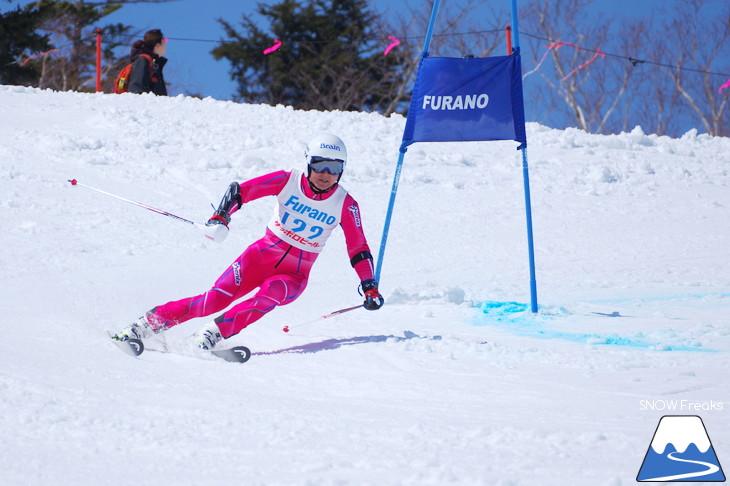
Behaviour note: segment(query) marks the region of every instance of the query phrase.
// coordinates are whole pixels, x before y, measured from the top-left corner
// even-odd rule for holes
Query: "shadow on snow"
[[[423,337],[409,331],[405,331],[404,336],[386,335],[363,336],[335,339],[328,339],[323,341],[310,343],[272,351],[265,351],[253,352],[252,355],[270,355],[290,353],[314,353],[341,348],[341,347],[361,344],[386,342],[390,340],[394,342],[401,342],[413,339],[422,339],[441,340],[441,336]]]

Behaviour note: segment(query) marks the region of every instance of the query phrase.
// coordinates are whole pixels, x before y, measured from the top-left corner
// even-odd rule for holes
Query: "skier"
[[[363,305],[367,310],[377,310],[385,303],[374,278],[372,258],[362,227],[358,204],[339,183],[347,161],[346,147],[340,138],[331,134],[321,134],[310,141],[304,151],[308,170],[306,175],[297,170],[275,172],[240,183],[232,182],[214,214],[206,224],[206,237],[221,242],[227,235],[231,216],[244,204],[265,196],[276,196],[278,201],[272,218],[263,237],[249,246],[221,275],[210,290],[202,294],[155,307],[112,338],[117,340],[144,339],[193,318],[207,316],[219,312],[255,289],[259,289],[253,296],[233,306],[193,335],[195,343],[202,349],[212,349],[223,339],[230,338],[278,306],[289,304],[298,298],[306,287],[310,270],[334,228],[339,224],[343,228],[350,262],[360,279],[365,299]]]

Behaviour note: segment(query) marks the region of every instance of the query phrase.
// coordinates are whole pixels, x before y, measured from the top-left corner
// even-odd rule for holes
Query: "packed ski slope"
[[[374,114],[309,112],[204,99],[60,93],[0,85],[0,269],[0,477],[5,485],[129,485],[626,485],[633,484],[661,415],[700,414],[722,465],[730,464],[730,140],[689,133],[679,140],[645,134],[639,129],[611,137],[528,124],[528,136],[540,312],[530,314],[521,158],[513,142],[416,144],[406,155],[380,286],[387,304],[378,312],[359,310],[314,323],[311,319],[360,302],[341,232],[333,235],[313,271],[308,289],[296,303],[278,309],[229,341],[250,347],[255,354],[247,364],[231,364],[191,353],[186,339],[206,322],[198,319],[174,328],[137,359],[120,353],[105,336],[158,304],[205,291],[240,252],[263,233],[274,200],[252,202],[234,216],[230,235],[223,244],[210,243],[192,226],[66,182],[70,179],[204,223],[229,183],[284,168],[303,167],[304,142],[319,131],[334,132],[347,142],[350,158],[342,183],[360,203],[364,227],[376,255],[405,119]],[[174,352],[154,352],[165,344]]]

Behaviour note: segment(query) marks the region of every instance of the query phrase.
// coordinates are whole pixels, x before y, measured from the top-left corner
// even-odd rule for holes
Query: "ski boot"
[[[200,349],[207,350],[212,350],[218,342],[220,342],[223,338],[217,325],[213,322],[212,322],[201,329],[192,336],[195,343]]]
[[[143,340],[151,336],[154,332],[145,316],[143,316],[118,333],[111,336],[113,340],[120,341],[126,341],[130,339]]]

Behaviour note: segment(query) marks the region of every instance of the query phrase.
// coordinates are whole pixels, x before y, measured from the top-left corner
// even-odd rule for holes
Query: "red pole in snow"
[[[507,55],[511,55],[512,53],[512,43],[511,26],[508,24],[506,27],[506,33],[507,51]]]
[[[100,28],[96,28],[96,92],[102,92],[101,85],[101,37],[102,31]]]

